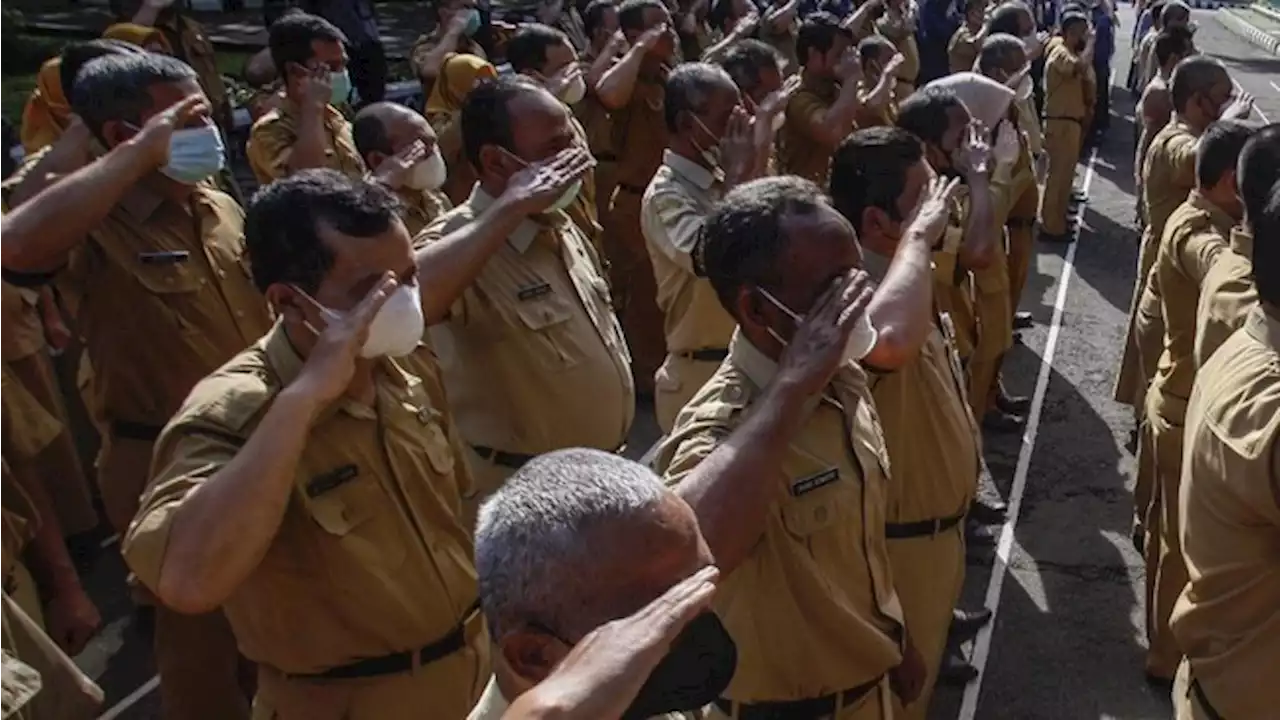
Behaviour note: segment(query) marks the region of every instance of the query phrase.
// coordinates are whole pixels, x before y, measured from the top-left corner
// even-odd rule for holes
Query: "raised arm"
[[[636,43],[624,53],[621,59],[603,72],[595,89],[596,96],[605,107],[611,110],[618,110],[624,108],[630,102],[645,56],[665,33],[669,31],[667,26],[663,24],[649,29],[639,37]]]

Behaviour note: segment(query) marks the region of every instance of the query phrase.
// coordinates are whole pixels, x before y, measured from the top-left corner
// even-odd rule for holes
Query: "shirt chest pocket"
[[[570,323],[573,317],[574,309],[569,299],[552,289],[549,284],[519,290],[514,305],[517,341],[527,346],[531,356],[549,368],[567,368],[578,364],[581,354],[575,346]]]
[[[299,489],[308,514],[323,533],[319,538],[320,559],[333,570],[342,566],[329,561],[336,554],[341,564],[392,570],[401,566],[406,554],[406,543],[398,508],[374,477],[361,475],[360,469],[353,465],[346,465],[305,479]]]
[[[836,467],[791,477],[787,498],[783,502],[781,512],[783,524],[791,536],[807,541],[848,522],[855,505],[857,488],[853,479],[841,475]]]

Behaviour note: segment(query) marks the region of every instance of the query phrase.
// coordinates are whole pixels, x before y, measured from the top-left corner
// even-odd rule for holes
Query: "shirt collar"
[[[1259,304],[1252,309],[1245,323],[1246,332],[1254,339],[1265,346],[1280,352],[1280,319],[1267,313],[1263,305]]]
[[[729,357],[734,366],[738,367],[758,388],[766,388],[777,373],[778,365],[750,342],[742,333],[740,329],[735,329],[729,347]]]
[[[496,681],[496,677],[491,675],[480,699],[468,715],[467,720],[500,720],[510,706],[510,704],[503,695]]]
[[[1211,224],[1223,235],[1229,235],[1237,221],[1202,194],[1196,188],[1189,192],[1188,202],[1194,207],[1209,213]]]
[[[507,238],[508,245],[518,253],[524,254],[533,243],[540,232],[548,227],[530,217],[526,217]],[[467,202],[475,211],[477,216],[481,214],[495,203],[496,199],[483,190],[477,181]],[[565,218],[562,211],[558,218]]]
[[[670,168],[676,174],[687,180],[702,190],[708,190],[719,180],[714,173],[691,160],[668,149],[663,153],[663,163]]]
[[[1230,236],[1230,243],[1233,250],[1246,258],[1252,259],[1254,242],[1252,234],[1247,228],[1241,226],[1237,226],[1232,228]]]

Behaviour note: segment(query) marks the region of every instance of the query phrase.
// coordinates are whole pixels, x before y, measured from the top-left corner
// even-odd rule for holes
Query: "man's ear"
[[[372,170],[376,170],[390,155],[376,150],[370,152],[364,159],[367,167]]]
[[[569,651],[561,642],[546,634],[523,629],[507,633],[500,639],[500,650],[507,665],[516,675],[532,684],[537,684],[549,675]]]
[[[305,319],[302,305],[304,301],[297,297],[298,292],[288,285],[283,283],[276,283],[271,285],[266,289],[265,298],[275,314],[287,321],[299,322]]]
[[[487,144],[480,148],[478,163],[475,169],[478,176],[483,177],[487,174],[500,176],[504,174],[503,169],[505,163],[509,162],[501,148],[495,144]]]
[[[763,307],[764,303],[759,293],[752,287],[744,285],[738,288],[737,295],[735,299],[735,307],[741,324],[745,326],[764,327],[769,324],[763,313]]]
[[[129,139],[138,132],[127,126],[124,121],[118,120],[108,120],[103,123],[100,132],[101,138],[108,148],[113,148]]]

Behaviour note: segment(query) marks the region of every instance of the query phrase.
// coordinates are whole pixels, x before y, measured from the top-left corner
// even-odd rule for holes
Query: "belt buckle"
[[[941,518],[933,518],[931,522],[933,523],[932,535],[933,539],[937,537],[941,530],[942,522],[943,522]]]

